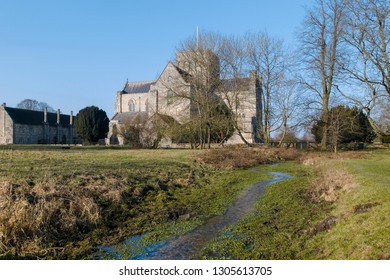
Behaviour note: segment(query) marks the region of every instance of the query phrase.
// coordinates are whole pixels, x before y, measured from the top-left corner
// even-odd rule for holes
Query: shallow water
[[[183,260],[194,259],[203,247],[221,232],[224,227],[234,225],[240,220],[249,214],[253,209],[255,203],[264,193],[265,187],[272,184],[292,177],[287,174],[278,172],[269,172],[274,178],[256,183],[242,192],[238,198],[227,210],[223,216],[215,216],[209,219],[203,224],[181,236],[176,236],[171,239],[146,246],[140,252],[134,259],[177,260]],[[117,252],[111,247],[100,247],[100,249],[115,258],[119,258]],[[125,243],[132,246],[134,240],[140,240],[143,236],[136,236],[128,239]]]

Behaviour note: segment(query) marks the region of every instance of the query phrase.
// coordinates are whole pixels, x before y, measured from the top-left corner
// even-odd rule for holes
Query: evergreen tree
[[[341,105],[339,105],[330,109],[327,120],[328,132],[327,146],[331,146],[335,152],[337,151],[339,144],[347,144],[353,142],[363,142],[368,143],[372,142],[375,137],[374,131],[370,124],[366,115],[363,111],[355,107],[351,108]],[[318,143],[322,142],[322,132],[325,125],[322,117],[314,123],[311,131]]]
[[[75,124],[76,130],[78,135],[87,143],[92,143],[96,142],[100,139],[105,138],[109,128],[109,120],[105,111],[95,106],[89,106],[79,111],[76,117]]]

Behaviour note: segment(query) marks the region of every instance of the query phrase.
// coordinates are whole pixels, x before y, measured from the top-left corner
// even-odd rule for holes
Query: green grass
[[[270,177],[263,173],[240,169],[219,169],[202,163],[197,157],[202,151],[190,150],[143,150],[115,149],[96,147],[73,147],[66,149],[49,146],[30,147],[22,146],[2,146],[0,150],[0,184],[2,194],[12,194],[2,202],[14,201],[12,205],[21,205],[20,212],[14,211],[13,219],[20,222],[11,225],[9,235],[3,234],[0,239],[0,251],[0,257],[10,258],[29,257],[78,259],[88,257],[99,244],[109,245],[117,244],[131,236],[147,233],[142,241],[146,245],[190,230],[212,215],[221,215],[242,190],[254,183]],[[332,158],[325,154],[318,158],[323,167],[332,166],[350,173],[358,185],[349,192],[337,194],[335,203],[312,199],[311,190],[316,178],[315,168],[291,162],[275,166],[260,167],[264,171],[279,171],[291,174],[295,177],[267,187],[266,194],[256,204],[254,213],[235,226],[227,229],[203,250],[200,257],[206,259],[390,259],[390,155],[387,150],[373,153],[364,153],[366,158]],[[93,201],[99,209],[99,218],[97,223],[75,217],[65,217],[67,221],[76,221],[74,227],[65,231],[57,221],[62,221],[62,216],[53,216],[49,219],[53,224],[38,224],[33,222],[38,209],[32,209],[36,205],[45,205],[46,202],[69,207],[68,199],[81,203],[74,209],[83,209],[83,201]],[[0,230],[12,220],[2,215],[0,210]],[[321,229],[322,222],[333,216],[336,222]],[[123,257],[127,258],[139,254],[123,249]],[[18,229],[19,224],[27,224],[24,228]],[[50,252],[41,257],[41,251]],[[60,215],[67,214],[62,208]]]
[[[219,170],[203,164],[195,158],[199,151],[189,150],[147,150],[71,148],[67,150],[46,148],[28,150],[23,147],[17,147],[13,149],[0,149],[0,177],[16,194],[11,197],[17,201],[23,200],[33,214],[39,210],[33,208],[40,200],[53,198],[37,194],[35,189],[39,187],[39,193],[44,193],[48,186],[56,193],[54,199],[60,201],[55,205],[67,205],[68,196],[92,198],[99,209],[99,220],[97,224],[87,223],[88,227],[77,228],[80,222],[76,222],[76,227],[68,232],[70,239],[63,239],[66,234],[59,223],[51,225],[29,225],[27,237],[18,230],[18,225],[12,225],[13,231],[1,241],[9,248],[15,246],[13,251],[16,256],[34,256],[34,252],[25,252],[20,245],[23,241],[30,242],[35,239],[40,242],[39,246],[61,248],[61,252],[57,252],[53,255],[45,255],[44,258],[86,258],[92,251],[93,247],[99,244],[114,244],[131,236],[149,232],[148,243],[189,230],[211,215],[223,213],[226,208],[244,188],[266,177],[264,174],[243,170]],[[61,232],[61,240],[50,238]],[[62,190],[68,194],[64,200],[61,196]],[[180,219],[190,213],[190,219]],[[8,223],[9,219],[4,217],[3,222]],[[62,219],[58,217],[50,220],[57,221]],[[70,221],[79,218],[70,216]]]
[[[270,176],[264,173],[255,172],[248,170],[229,170],[231,171],[220,172],[209,178],[207,183],[198,188],[194,188],[190,190],[176,189],[174,196],[182,204],[191,209],[190,212],[194,218],[181,220],[181,219],[165,223],[154,224],[150,228],[144,230],[142,237],[131,242],[132,246],[124,243],[117,244],[113,247],[115,258],[126,259],[130,259],[144,252],[145,247],[160,241],[183,234],[193,229],[211,216],[223,214],[228,206],[235,201],[237,195],[244,189],[259,181],[270,178]],[[160,203],[155,203],[154,206],[160,205],[160,211],[171,207],[169,200],[161,193],[157,199]],[[113,258],[113,255],[101,252],[102,258]],[[130,222],[134,223],[135,219]]]
[[[122,172],[131,171],[132,168],[155,168],[165,164],[173,168],[190,164],[192,160],[192,155],[198,151],[180,150],[141,150],[107,149],[97,149],[73,148],[69,150],[52,149],[34,150],[26,150],[22,149],[12,150],[0,150],[0,176],[13,176],[17,178],[25,178],[31,176],[39,178],[43,176],[60,175],[66,175],[70,176],[76,172],[90,172],[101,173],[117,171]]]
[[[277,167],[269,167],[268,170],[286,172],[294,176],[294,178],[269,186],[265,194],[257,203],[256,211],[249,217],[241,221],[237,226],[229,227],[203,250],[201,257],[205,259],[378,259],[390,259],[390,152],[382,151],[373,153],[366,153],[366,158],[329,158],[325,155],[319,159],[322,168],[336,167],[351,174],[356,183],[356,188],[346,192],[336,187],[332,189],[340,192],[336,201],[330,202],[314,199],[311,194],[311,189],[321,182],[316,181],[316,174],[313,168],[295,163],[283,164]],[[326,184],[333,183],[331,177]]]
[[[337,217],[338,221],[332,229],[317,236],[312,242],[312,246],[321,248],[318,254],[318,258],[323,259],[390,259],[390,154],[387,150],[387,152],[368,154],[367,158],[359,159],[349,159],[335,163],[339,168],[343,168],[349,172],[354,178],[357,184],[356,189],[342,196],[337,202],[334,209],[331,214]]]
[[[289,173],[295,177],[269,186],[268,185],[266,193],[257,203],[255,212],[250,216],[240,222],[237,226],[227,228],[225,232],[211,243],[203,252],[201,257],[205,259],[300,259],[305,258],[303,249],[309,237],[309,230],[322,219],[325,217],[330,208],[330,203],[316,203],[309,198],[308,191],[314,175],[310,168],[294,163],[287,163],[276,167],[268,167],[269,170]]]

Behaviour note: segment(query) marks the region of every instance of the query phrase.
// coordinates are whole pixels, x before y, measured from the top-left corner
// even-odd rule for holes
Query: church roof
[[[128,94],[137,93],[145,93],[149,92],[151,85],[154,85],[156,81],[142,81],[140,82],[126,82],[126,83],[122,91],[122,93],[130,93]]]
[[[159,119],[166,123],[167,124],[172,124],[176,122],[176,121],[173,117],[166,115],[158,113],[156,113],[151,116],[149,116],[148,112],[126,112],[122,113],[118,113],[111,119],[118,122],[119,124],[128,122],[128,123],[132,125],[136,125],[145,123],[149,120],[154,119]]]
[[[44,111],[37,111],[22,109],[17,108],[5,107],[5,110],[12,119],[14,123],[28,125],[42,125],[44,121]],[[51,113],[47,112],[47,119],[48,123],[52,126],[56,125],[57,121],[57,113]],[[66,115],[60,114],[60,122],[62,127],[70,127],[70,116]],[[75,121],[75,116],[74,119]]]
[[[135,125],[136,124],[138,124],[146,122],[148,119],[148,112],[126,112],[122,113],[118,113],[111,119],[117,121],[119,122],[117,123],[123,123],[128,122]]]
[[[181,76],[184,80],[184,81],[188,83],[189,82],[190,82],[191,75],[187,72],[177,66],[173,64],[176,69]]]

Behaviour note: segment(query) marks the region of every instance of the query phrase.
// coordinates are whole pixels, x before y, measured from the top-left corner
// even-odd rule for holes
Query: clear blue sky
[[[76,113],[85,106],[95,105],[106,111],[109,117],[112,118],[116,91],[121,89],[127,78],[131,81],[150,80],[156,78],[163,69],[168,61],[173,59],[176,48],[180,42],[195,34],[197,25],[200,30],[213,31],[229,35],[241,35],[247,32],[266,31],[271,35],[284,39],[289,44],[293,43],[294,33],[301,23],[303,19],[305,5],[311,5],[311,0],[240,0],[236,1],[188,0],[135,0],[0,0],[0,103],[6,102],[8,106],[14,107],[22,100],[28,98],[46,102],[55,109],[60,108],[62,112],[68,114],[72,110]]]

